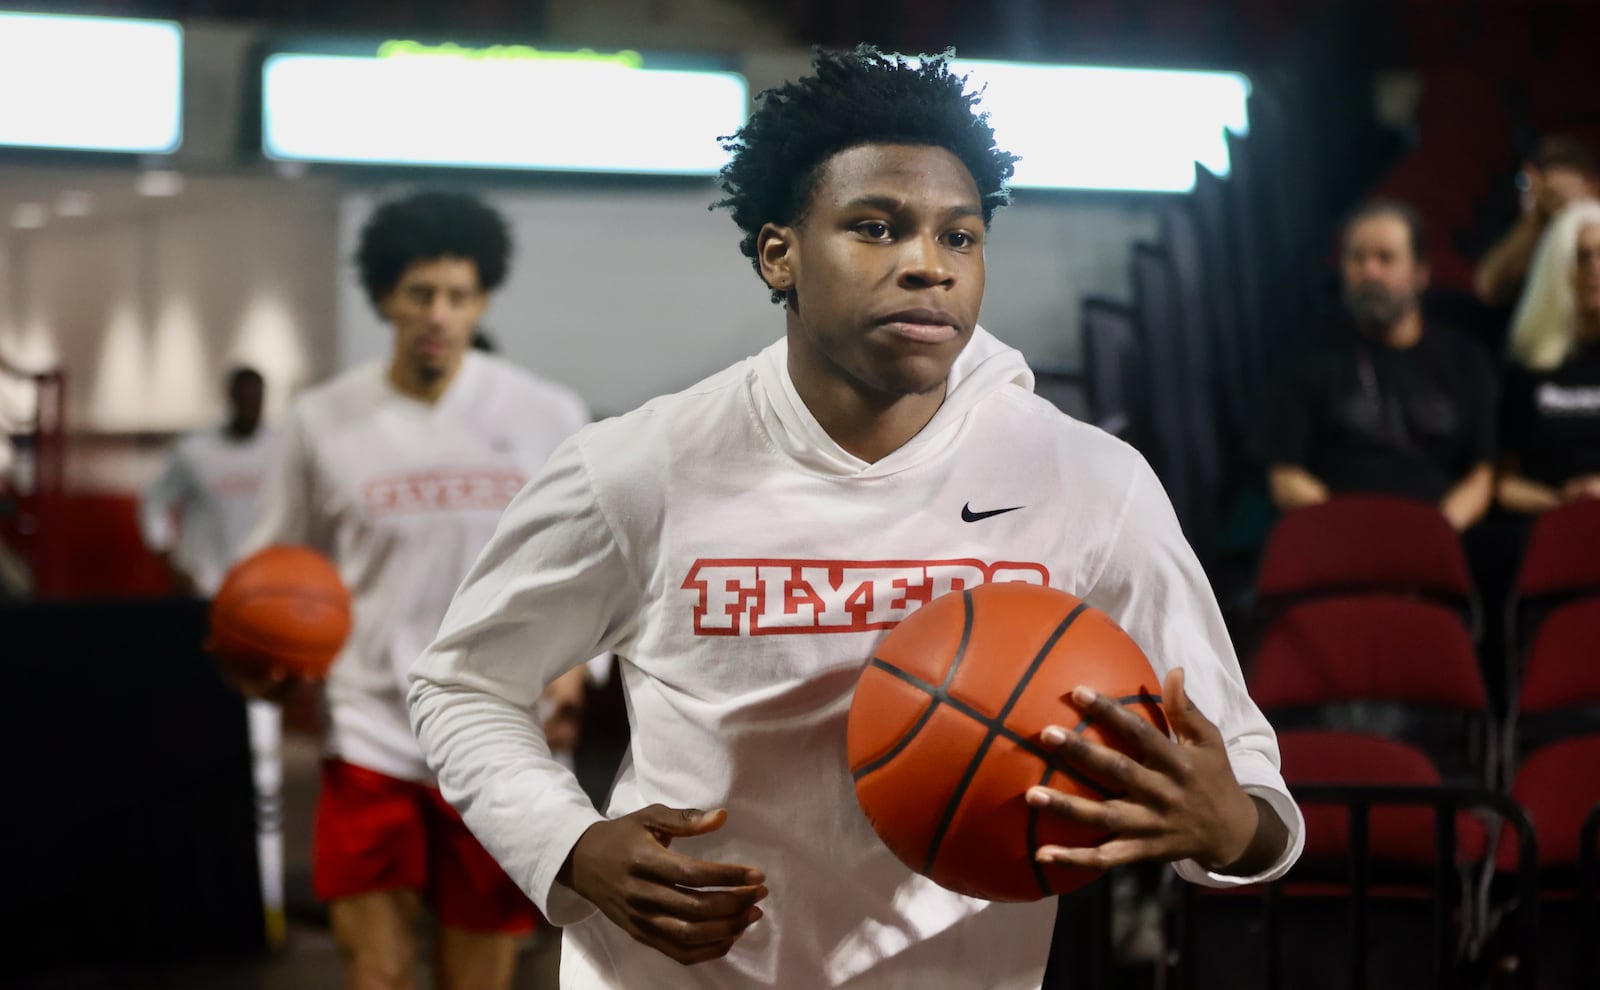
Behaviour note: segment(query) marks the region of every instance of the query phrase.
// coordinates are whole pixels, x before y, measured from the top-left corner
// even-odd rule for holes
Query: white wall
[[[600,416],[622,412],[661,392],[681,388],[763,347],[783,332],[782,315],[737,247],[738,232],[726,212],[706,209],[719,195],[709,186],[604,191],[561,189],[488,191],[484,196],[507,215],[518,250],[508,282],[493,300],[484,322],[507,356],[578,390]],[[988,284],[981,322],[1040,367],[1077,368],[1078,300],[1086,293],[1126,295],[1129,244],[1154,235],[1155,223],[1147,211],[1093,200],[1020,195],[1016,204],[998,214],[988,247]],[[348,194],[340,208],[339,356],[344,365],[388,354],[389,334],[364,297],[348,260],[375,199],[369,192]]]
[[[220,379],[226,368],[238,361],[258,365],[269,381],[269,414],[282,406],[292,391],[326,375],[334,365],[336,198],[324,188],[262,180],[240,184],[231,196],[192,205],[170,202],[143,214],[52,226],[0,238],[0,254],[13,270],[8,279],[0,269],[0,353],[29,370],[59,367],[67,374],[69,427],[73,430],[111,433],[183,430],[214,419],[220,412]]]

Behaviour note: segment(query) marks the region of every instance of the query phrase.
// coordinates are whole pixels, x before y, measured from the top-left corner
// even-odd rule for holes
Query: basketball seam
[[[958,646],[944,680],[939,690],[946,693],[954,680],[969,644],[971,631],[974,624],[974,608],[971,590],[963,590],[964,615],[962,631]]]
[[[853,779],[857,781],[892,761],[896,757],[907,747],[930,719],[939,706],[937,696],[933,696],[925,709],[914,725],[902,735],[890,751],[868,763],[853,773]],[[873,664],[895,673],[899,672],[873,657]],[[920,683],[914,683],[917,688],[924,688]]]
[[[947,690],[964,656],[968,644],[973,623],[973,609],[970,589],[963,592],[964,619],[961,635],[944,682],[937,690],[929,690],[929,686],[915,679],[910,681],[914,686],[930,693],[933,699],[914,725],[902,735],[890,751],[854,772],[853,779],[857,781],[891,761],[912,741],[938,708],[938,700]],[[874,657],[870,662],[894,673],[900,673],[899,669],[890,666]]]
[[[875,656],[869,663],[932,696],[933,702],[918,723],[919,730],[941,702],[976,721],[997,730],[999,735],[1048,764],[1054,759],[1054,754],[1033,743],[1030,739],[1003,725],[991,725],[991,718],[967,703],[943,693],[939,687],[927,683]],[[1056,765],[1053,769],[1107,798],[1113,797],[1111,791],[1070,766]],[[886,764],[906,746],[914,735],[912,730],[906,734],[891,753],[874,761],[852,774],[857,781]],[[1129,696],[1131,700],[1138,700],[1149,696]]]
[[[988,726],[988,733],[970,762],[955,792],[947,802],[931,841],[922,872],[927,875],[931,870],[944,837],[947,832],[966,790],[996,737],[1003,731],[1005,718],[1023,695],[1032,677],[1072,624],[1089,607],[1081,601],[1059,624],[1033,659],[1008,700],[993,720],[984,719]]]

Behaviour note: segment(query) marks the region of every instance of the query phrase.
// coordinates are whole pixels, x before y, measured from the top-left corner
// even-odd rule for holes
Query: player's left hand
[[[1056,725],[1045,728],[1042,742],[1064,760],[1124,794],[1119,799],[1096,801],[1037,786],[1027,790],[1027,803],[1113,834],[1102,845],[1086,848],[1040,847],[1036,858],[1041,862],[1102,869],[1142,860],[1171,861],[1192,859],[1208,870],[1225,872],[1252,848],[1260,822],[1257,802],[1236,782],[1220,731],[1194,706],[1185,692],[1183,670],[1172,669],[1164,682],[1163,708],[1175,740],[1111,699],[1079,686],[1071,695],[1086,720],[1120,736],[1134,755],[1130,757]]]

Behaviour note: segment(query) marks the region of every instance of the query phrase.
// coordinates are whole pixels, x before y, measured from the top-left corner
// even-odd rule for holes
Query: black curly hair
[[[498,212],[472,195],[451,192],[425,191],[384,203],[376,209],[362,230],[355,258],[366,293],[375,306],[393,289],[411,263],[451,256],[474,261],[482,289],[490,292],[504,281],[513,246],[506,222]]]
[[[998,149],[986,114],[975,109],[982,93],[966,91],[966,77],[953,74],[948,64],[953,52],[921,57],[916,65],[866,44],[849,51],[814,51],[813,74],[760,93],[756,110],[738,133],[720,139],[734,158],[721,170],[720,183],[727,196],[712,207],[727,207],[743,234],[739,247],[759,273],[757,235],[765,223],[791,225],[803,220],[824,164],[837,153],[863,145],[884,143],[934,146],[948,150],[964,163],[977,184],[986,226],[997,208],[1010,201],[1006,186],[1018,157]],[[786,294],[772,290],[773,302],[784,303]]]

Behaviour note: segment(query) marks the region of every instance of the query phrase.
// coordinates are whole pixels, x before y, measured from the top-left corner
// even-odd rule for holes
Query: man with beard
[[[1343,299],[1351,327],[1307,351],[1281,378],[1267,429],[1270,492],[1275,505],[1285,510],[1316,504],[1340,493],[1383,493],[1422,499],[1436,505],[1458,531],[1467,529],[1482,517],[1491,503],[1496,389],[1493,366],[1481,347],[1441,327],[1424,324],[1418,300],[1429,278],[1420,218],[1404,203],[1376,200],[1358,209],[1344,226],[1341,264]]]

